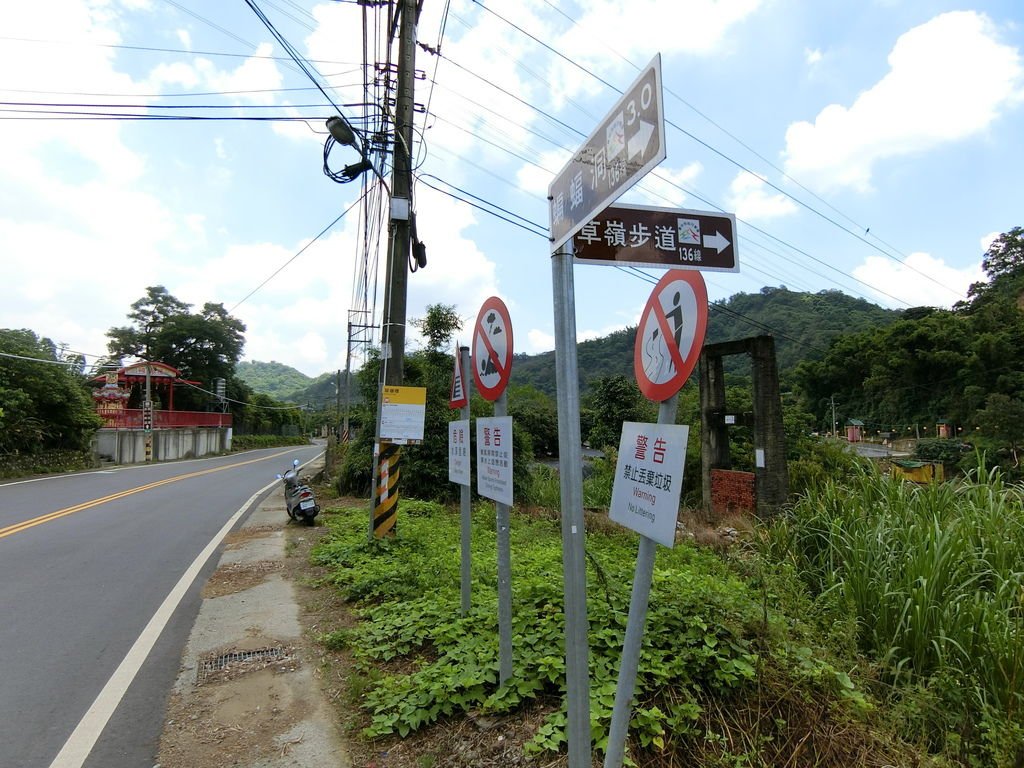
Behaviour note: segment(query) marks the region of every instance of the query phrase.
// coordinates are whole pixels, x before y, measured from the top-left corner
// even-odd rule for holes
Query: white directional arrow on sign
[[[727,238],[716,231],[714,235],[704,235],[702,239],[703,248],[716,248],[717,252],[720,253],[731,245],[731,243]]]
[[[629,158],[633,159],[639,154],[642,159],[646,152],[651,138],[654,133],[656,127],[652,124],[641,120],[639,131],[629,138],[627,147]]]

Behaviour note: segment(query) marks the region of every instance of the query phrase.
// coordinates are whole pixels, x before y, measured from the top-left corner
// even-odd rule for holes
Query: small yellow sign
[[[409,444],[422,442],[424,435],[426,388],[419,387],[385,386],[382,391],[380,440],[400,444]]]
[[[390,386],[383,386],[383,401],[385,404],[404,405],[418,405],[425,406],[426,400],[426,388],[420,387]]]

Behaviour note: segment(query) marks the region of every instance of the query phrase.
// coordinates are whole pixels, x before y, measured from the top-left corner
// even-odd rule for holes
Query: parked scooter
[[[284,487],[284,491],[287,513],[290,519],[304,522],[309,526],[313,525],[320,508],[316,501],[312,489],[302,481],[298,474],[299,459],[294,459],[291,469],[282,474],[278,474],[277,478],[282,480]]]

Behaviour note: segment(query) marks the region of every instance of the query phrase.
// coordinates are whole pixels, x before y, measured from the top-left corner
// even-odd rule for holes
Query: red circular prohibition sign
[[[482,397],[491,402],[496,401],[506,389],[511,374],[513,350],[513,331],[509,313],[507,308],[500,298],[491,296],[483,303],[474,326],[472,346],[472,363],[474,382]]]
[[[654,288],[641,316],[634,348],[634,372],[641,392],[652,401],[663,402],[677,393],[689,377],[697,363],[705,336],[708,316],[708,303],[705,283],[700,271],[672,270],[664,275]]]

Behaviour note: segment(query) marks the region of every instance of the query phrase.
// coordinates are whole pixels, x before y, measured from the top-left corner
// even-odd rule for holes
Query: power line
[[[737,219],[743,224],[767,236],[795,252],[831,270],[864,286],[873,292],[887,297],[899,304],[910,307],[910,303],[891,294],[886,291],[843,271],[799,248],[773,235],[769,235],[766,231],[743,219]],[[462,71],[478,79],[546,118],[581,137],[586,136],[581,131],[552,116],[540,108],[490,81],[470,69],[455,62],[449,57],[444,58]],[[725,211],[723,207],[697,192],[679,184],[655,170],[650,175],[654,178],[679,190],[719,211]],[[468,133],[479,141],[492,145],[501,151],[544,170],[548,170],[524,155],[514,152],[506,146],[481,136],[473,131],[451,123],[455,127]],[[450,122],[435,114],[435,119]],[[565,146],[556,144],[561,149],[569,151]],[[834,280],[837,285],[848,288]],[[644,187],[643,181],[637,186]]]
[[[133,113],[112,113],[64,110],[25,110],[0,108],[0,113],[12,113],[10,114],[0,114],[0,120],[57,120],[144,121],[204,121],[227,122],[231,121],[250,122],[304,122],[308,124],[311,121],[323,122],[323,116],[243,116],[193,115],[157,115]],[[313,133],[323,134],[326,132],[310,127]]]
[[[665,123],[741,170],[752,175],[777,192],[832,225],[868,246],[873,250],[891,259],[962,299],[962,294],[939,281],[869,241],[859,233],[854,231],[767,179],[755,173],[739,161],[705,141],[676,123],[666,118]],[[598,75],[512,22],[486,6],[479,0],[472,0],[475,4],[563,60],[596,80],[613,91],[621,95],[623,91]],[[710,121],[734,139],[736,138],[712,121]],[[806,189],[802,184],[800,189]]]
[[[501,212],[508,217],[495,214],[491,211],[493,215],[528,231],[532,234],[547,235],[547,228],[529,220],[507,209],[473,194],[432,174],[417,174],[417,179],[422,180],[428,178],[434,179],[481,203]],[[424,184],[433,189],[444,194],[451,194],[428,182],[423,181]],[[465,203],[473,205],[469,200],[452,195]],[[477,209],[486,210],[482,206],[474,205]]]
[[[96,47],[145,52],[174,53],[183,54],[191,56],[209,56],[279,61],[289,63],[294,61],[288,56],[279,56],[248,53],[234,53],[219,51],[194,50],[175,48],[76,41],[66,41],[4,36],[0,36],[0,40],[61,46],[66,47],[74,46]],[[308,59],[309,63],[324,64],[330,64],[342,66],[350,66],[354,63],[332,60]],[[253,49],[257,47],[226,31],[225,33]]]
[[[160,99],[173,98],[188,98],[212,96],[228,96],[273,93],[301,92],[316,91],[315,87],[300,87],[215,91],[202,91],[163,93],[154,93],[94,92],[28,89],[0,88],[1,93],[22,93],[61,96],[90,97]],[[325,78],[335,77],[351,74],[353,70],[329,74]],[[346,86],[332,85],[327,87],[333,90],[338,90]],[[362,106],[362,103],[342,104],[347,107]],[[147,101],[146,106],[150,106]]]
[[[262,282],[253,289],[234,305],[231,309],[227,311],[229,315],[242,304],[250,298],[261,289],[283,270],[293,262],[352,210],[365,197],[366,193],[365,192],[344,210],[344,211],[325,227],[304,246],[299,250]]]
[[[161,105],[142,103],[98,103],[64,102],[8,101],[0,101],[0,107],[29,107],[52,108],[105,109],[148,109],[171,110],[198,109],[208,110],[247,109],[296,109],[323,108],[323,104],[247,104],[243,105],[229,104],[183,104]]]
[[[227,36],[251,48],[255,48],[256,46],[230,31],[218,25],[209,19],[193,11],[174,0],[163,0],[167,3],[177,8],[184,13],[196,19]]]
[[[71,361],[53,360],[25,356],[9,353],[0,352],[0,357],[51,364],[67,366],[75,366],[77,363]]]

